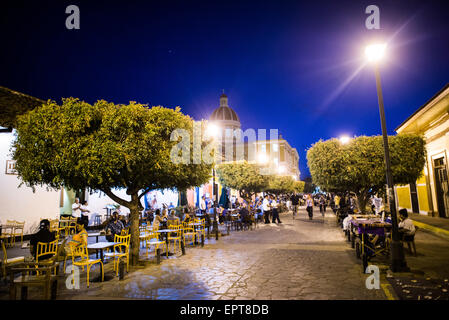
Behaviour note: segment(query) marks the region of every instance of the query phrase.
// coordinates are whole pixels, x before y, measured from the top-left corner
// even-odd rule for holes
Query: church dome
[[[212,121],[234,121],[240,123],[239,117],[238,117],[236,112],[231,108],[228,105],[228,100],[227,96],[223,93],[220,97],[220,106],[216,109],[215,109],[210,117],[211,122]]]

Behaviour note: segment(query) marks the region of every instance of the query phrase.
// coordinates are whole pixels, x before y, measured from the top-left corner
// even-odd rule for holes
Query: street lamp
[[[218,240],[218,231],[217,216],[217,212],[216,207],[218,200],[218,189],[216,193],[215,190],[215,162],[214,160],[213,169],[213,184],[212,188],[213,208],[214,217],[213,226],[213,232],[215,232],[216,240]],[[220,135],[220,128],[216,125],[212,123],[209,123],[206,129],[206,134],[210,137],[215,141]],[[214,152],[214,159],[215,157],[215,150]]]
[[[339,139],[342,144],[346,144],[350,141],[350,137],[346,136],[341,136]]]
[[[374,68],[380,115],[382,129],[385,163],[386,167],[387,193],[391,213],[392,223],[391,263],[391,268],[393,272],[409,271],[405,259],[402,242],[401,243],[399,234],[394,194],[394,185],[392,177],[388,140],[383,99],[379,68],[379,61],[384,57],[386,49],[386,44],[373,44],[366,47],[365,52],[368,61],[373,64]]]

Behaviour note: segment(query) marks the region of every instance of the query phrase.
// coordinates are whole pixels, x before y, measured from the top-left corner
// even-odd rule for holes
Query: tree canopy
[[[269,193],[276,194],[274,195],[286,194],[290,194],[298,191],[296,191],[299,187],[299,186],[295,180],[290,176],[282,176],[274,175],[269,177],[269,184],[266,190]]]
[[[239,191],[241,197],[249,202],[254,194],[264,191],[268,186],[269,182],[269,176],[260,174],[259,165],[249,163],[246,161],[241,161],[239,162],[235,162],[223,163],[217,166],[217,173],[220,183],[226,187],[234,189]]]
[[[50,100],[40,107],[18,117],[17,136],[13,150],[19,176],[27,186],[47,185],[52,188],[66,187],[77,190],[88,188],[102,191],[119,204],[129,208],[131,213],[132,255],[137,262],[139,246],[139,209],[143,209],[139,199],[147,192],[154,189],[176,188],[183,189],[204,184],[210,178],[211,164],[176,164],[171,161],[170,151],[178,143],[170,139],[172,132],[176,129],[182,129],[193,132],[193,119],[181,113],[180,108],[171,109],[158,106],[150,108],[146,105],[133,102],[117,105],[100,99],[92,105],[75,98],[62,99],[62,106]],[[112,191],[117,188],[125,189],[131,199],[123,199],[116,196]]]
[[[330,192],[353,192],[357,195],[360,209],[364,212],[370,194],[380,192],[384,189],[386,182],[383,141],[381,136],[361,136],[353,139],[347,144],[341,144],[337,138],[325,141],[321,140],[313,145],[307,152],[307,158],[313,182],[323,190]],[[424,141],[421,136],[409,134],[403,134],[395,136],[388,136],[393,180],[395,184],[406,184],[414,182],[421,176],[424,167],[426,154]]]

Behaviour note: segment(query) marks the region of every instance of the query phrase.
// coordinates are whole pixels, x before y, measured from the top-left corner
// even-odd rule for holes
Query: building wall
[[[399,208],[405,208],[411,211],[412,209],[410,194],[410,189],[409,185],[404,185],[406,186],[395,186],[396,190],[397,200]]]
[[[437,127],[430,130],[426,131],[425,136],[428,141],[432,140],[426,144],[427,154],[428,172],[430,183],[431,194],[433,207],[435,212],[438,211],[437,198],[435,184],[434,160],[441,157],[445,157],[446,164],[448,163],[449,139],[448,133],[444,133],[449,127],[449,121],[446,121]],[[437,136],[438,138],[431,140],[432,138]]]
[[[0,213],[0,222],[5,224],[7,220],[25,221],[24,235],[36,232],[41,218],[49,218],[53,219],[59,217],[60,207],[60,191],[48,190],[44,187],[36,187],[35,192],[30,188],[23,185],[19,188],[18,187],[21,182],[17,175],[6,174],[6,160],[12,160],[12,156],[10,150],[14,137],[14,133],[0,133]]]

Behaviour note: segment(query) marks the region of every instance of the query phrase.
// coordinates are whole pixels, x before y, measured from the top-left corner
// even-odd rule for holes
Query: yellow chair
[[[70,224],[70,217],[65,217],[61,216],[59,223],[59,226],[58,230],[60,234],[63,230],[65,234],[65,236],[69,235],[67,234],[67,230]]]
[[[50,231],[53,232],[57,232],[58,234],[59,230],[59,220],[57,219],[51,219],[50,221],[49,219],[50,225]]]
[[[77,218],[75,217],[70,217],[69,219],[69,223],[66,229],[68,235],[75,234],[76,232],[76,226]]]
[[[167,245],[165,241],[159,240],[159,235],[157,232],[149,231],[148,230],[148,234],[146,237],[146,245],[147,251],[146,253],[147,257],[148,257],[151,246],[155,246],[154,247],[155,256],[157,253],[157,248],[158,250],[160,246],[165,246],[166,250],[167,249]]]
[[[69,244],[71,251],[72,261],[72,265],[76,266],[80,266],[84,269],[85,265],[87,268],[87,287],[89,287],[89,279],[90,269],[93,265],[98,263],[101,265],[101,269],[102,281],[104,281],[104,273],[103,264],[100,258],[95,260],[89,258],[87,246],[83,245],[79,245],[79,246],[72,244],[74,243],[69,243]]]
[[[25,221],[21,222],[17,221],[16,220],[14,224],[13,238],[12,238],[14,243],[15,242],[15,238],[16,236],[20,236],[21,238],[21,245],[23,245],[23,233],[24,229]],[[20,232],[16,232],[19,230],[20,230]]]
[[[126,229],[121,230],[121,232],[120,236],[127,236],[129,233],[129,228],[124,228]]]
[[[121,258],[125,258],[126,262],[127,270],[128,273],[129,269],[129,247],[131,235],[122,236],[116,235],[114,237],[114,242],[120,243],[115,245],[114,245],[111,252],[105,252],[104,255],[105,258],[113,258],[113,261],[114,271],[116,271],[116,275],[118,276],[119,267],[119,263]]]
[[[206,230],[205,223],[205,219],[201,219],[197,222],[194,223],[199,223],[202,225],[198,226],[197,225],[196,232],[199,234],[200,238],[202,233],[205,239],[206,236]]]
[[[183,238],[184,244],[186,243],[186,239],[190,238],[191,240],[190,244],[194,244],[194,241],[196,233],[194,229],[194,225],[193,224],[184,222],[182,226],[183,230]]]
[[[6,240],[6,244],[5,245],[9,247],[14,245],[15,240],[13,234],[14,236],[14,231],[15,221],[13,220],[7,220],[5,226],[2,227],[2,235],[1,237]]]
[[[46,243],[44,242],[38,242],[37,244],[36,253],[36,257],[35,259],[36,263],[42,262],[42,260],[46,260],[54,258],[56,260],[58,252],[58,244],[59,238],[51,242]],[[44,259],[41,257],[48,256],[46,255],[51,255],[51,257],[48,257]],[[56,266],[55,268],[55,276],[56,274]]]
[[[179,225],[174,225],[169,229],[175,230],[174,232],[170,232],[168,235],[168,250],[170,247],[170,241],[173,241],[173,247],[175,254],[176,252],[176,243],[181,251],[181,244],[182,238],[183,226]]]
[[[2,277],[6,277],[6,268],[12,265],[24,262],[24,256],[21,256],[13,258],[8,259],[7,254],[5,243],[2,239],[0,242],[1,242],[3,254],[3,258],[1,261],[1,263]]]

